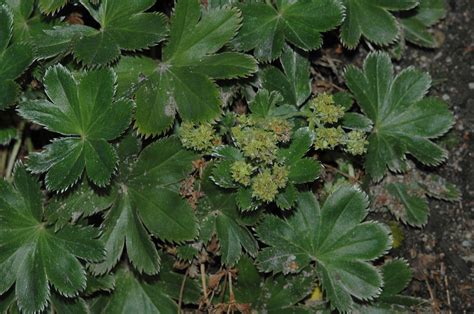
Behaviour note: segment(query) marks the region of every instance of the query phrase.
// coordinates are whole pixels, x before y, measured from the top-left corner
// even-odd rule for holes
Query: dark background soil
[[[474,0],[450,0],[448,4],[448,14],[445,20],[437,26],[436,31],[443,42],[440,48],[435,50],[421,50],[410,46],[400,65],[404,67],[410,65],[427,70],[432,76],[434,84],[430,94],[441,97],[451,105],[457,119],[456,124],[451,132],[442,140],[451,152],[448,161],[438,170],[440,174],[458,186],[462,192],[462,200],[457,203],[430,201],[430,219],[426,227],[422,229],[405,228],[405,240],[400,249],[401,253],[410,263],[414,269],[416,278],[409,287],[411,294],[422,296],[430,300],[430,306],[435,311],[458,313],[473,313],[473,285],[474,241],[473,237],[474,227],[474,99],[474,22]]]

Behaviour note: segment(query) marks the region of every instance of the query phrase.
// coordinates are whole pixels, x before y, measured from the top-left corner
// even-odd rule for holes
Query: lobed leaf
[[[394,42],[399,35],[399,27],[395,18],[389,11],[400,11],[412,9],[418,5],[418,0],[397,0],[393,1],[381,0],[343,0],[342,2],[345,8],[345,17],[341,27],[341,40],[343,44],[349,48],[355,48],[359,43],[363,35],[367,40],[376,44],[384,46]]]
[[[138,92],[137,98],[136,126],[141,135],[155,135],[163,133],[171,127],[178,112],[182,119],[195,122],[211,121],[220,115],[222,101],[219,91],[212,79],[227,79],[248,76],[256,71],[256,61],[249,56],[233,52],[217,53],[230,39],[234,37],[240,25],[239,11],[231,8],[218,8],[201,13],[198,0],[184,1],[177,1],[171,21],[169,41],[163,51],[163,60],[157,67],[155,72]]]
[[[28,165],[29,169],[35,173],[42,173],[47,172],[46,179],[47,188],[54,191],[65,190],[76,183],[85,170],[89,178],[96,185],[101,187],[108,184],[118,162],[118,158],[115,150],[109,142],[120,136],[129,125],[131,118],[132,102],[125,100],[114,101],[116,75],[111,69],[94,70],[85,73],[78,82],[67,69],[59,65],[48,69],[44,79],[47,94],[50,100],[36,100],[25,102],[18,110],[23,117],[43,126],[49,130],[67,136],[50,143],[43,152],[31,154]]]
[[[11,43],[13,24],[13,14],[9,7],[0,3],[0,110],[3,110],[16,102],[20,87],[15,81],[20,76],[23,74],[33,61],[33,57],[31,47],[24,43]]]
[[[341,186],[331,195],[327,199],[321,209],[313,196],[310,192],[300,194],[298,198],[298,210],[286,220],[268,215],[256,229],[259,238],[268,246],[259,252],[257,259],[259,267],[262,271],[269,272],[298,273],[312,261],[316,261],[317,265],[318,275],[329,300],[340,311],[350,311],[353,307],[352,297],[362,300],[372,299],[380,294],[382,283],[381,275],[369,262],[383,254],[391,246],[387,228],[380,224],[372,222],[360,223],[366,216],[368,203],[367,198],[362,192],[347,186]]]
[[[188,175],[191,170],[191,163],[198,157],[193,153],[183,150],[177,138],[171,137],[154,143],[143,150],[136,161],[123,159],[124,168],[130,170],[121,173],[117,180],[117,192],[114,196],[113,204],[110,210],[106,213],[101,238],[104,242],[107,252],[105,260],[99,264],[91,265],[95,274],[103,274],[111,270],[117,263],[126,247],[127,254],[134,268],[141,273],[154,274],[158,273],[160,266],[160,258],[150,235],[151,234],[162,240],[180,242],[194,239],[197,234],[196,219],[190,206],[178,193],[176,185]],[[136,154],[131,135],[118,147],[118,151],[126,151],[124,145],[132,149],[132,153]]]
[[[43,212],[41,195],[39,183],[29,175],[22,166],[16,166],[13,186],[0,180],[0,245],[2,249],[0,255],[0,293],[4,294],[14,283],[17,302],[20,309],[27,312],[38,312],[43,310],[50,299],[50,289],[48,283],[52,286],[62,295],[73,298],[86,288],[86,278],[84,270],[78,259],[94,262],[100,261],[104,255],[103,244],[97,240],[99,233],[91,227],[82,227],[68,225],[56,232],[53,227],[43,221]]]
[[[374,180],[380,180],[385,173],[387,167],[394,171],[400,171],[406,168],[404,156],[408,153],[426,165],[436,165],[442,162],[446,157],[446,151],[431,141],[447,132],[453,124],[453,116],[445,103],[440,100],[432,98],[423,99],[431,84],[431,78],[426,74],[410,68],[404,70],[394,77],[392,64],[388,55],[384,53],[372,53],[366,58],[363,71],[352,67],[348,68],[346,75],[347,84],[363,111],[374,124],[369,140],[368,152],[365,167]]]
[[[299,1],[280,1],[276,2],[275,6],[267,3],[246,3],[239,6],[242,12],[243,20],[242,27],[238,35],[233,42],[234,47],[239,50],[244,51],[254,50],[254,54],[259,60],[266,61],[274,60],[281,55],[286,40],[287,41],[306,51],[318,49],[322,45],[321,33],[332,29],[339,25],[342,19],[342,9],[339,2],[331,0],[303,0]]]

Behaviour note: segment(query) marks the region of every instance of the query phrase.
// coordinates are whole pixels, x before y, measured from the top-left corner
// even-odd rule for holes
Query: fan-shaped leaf
[[[389,11],[395,11],[408,10],[413,8],[418,5],[418,0],[342,0],[345,10],[345,18],[342,24],[341,31],[341,39],[344,45],[350,48],[355,48],[359,42],[362,35],[369,41],[381,45],[386,45],[394,42],[399,34],[399,27],[395,18]]]
[[[174,121],[177,112],[184,120],[199,122],[212,120],[220,114],[220,108],[222,101],[218,90],[212,79],[224,79],[244,77],[256,71],[256,63],[253,58],[239,53],[227,52],[216,54],[236,33],[240,25],[239,13],[236,9],[224,8],[213,9],[201,14],[198,0],[183,1],[179,0],[176,5],[171,21],[169,41],[163,52],[163,61],[157,67],[155,72],[138,92],[137,97],[136,125],[140,133],[146,135],[155,135],[163,132],[170,128]]]
[[[342,9],[340,5],[337,1],[329,0],[310,0],[290,1],[287,0],[283,1],[277,1],[275,6],[265,3],[247,3],[238,7],[242,10],[243,20],[243,25],[238,35],[233,43],[235,48],[239,50],[246,51],[254,49],[254,53],[257,59],[266,61],[276,59],[280,56],[286,40],[304,50],[311,50],[318,49],[322,43],[321,32],[327,31],[334,28],[340,24],[342,17]]]
[[[16,166],[13,185],[9,185],[4,180],[0,181],[0,279],[0,293],[5,293],[16,281],[15,292],[19,308],[27,312],[39,312],[45,308],[50,298],[50,292],[48,282],[61,294],[68,297],[75,296],[86,287],[86,278],[84,269],[77,258],[93,262],[101,261],[104,254],[103,245],[96,239],[100,234],[93,228],[68,225],[55,233],[54,228],[43,221],[43,210],[39,183],[29,175],[22,166]]]
[[[317,261],[318,274],[324,289],[332,305],[341,311],[349,311],[353,305],[352,296],[361,300],[373,299],[381,292],[382,278],[378,271],[368,262],[382,255],[390,246],[390,242],[387,228],[380,224],[372,222],[361,223],[367,213],[368,199],[363,193],[347,186],[342,186],[327,199],[321,209],[313,196],[310,192],[299,194],[297,212],[286,220],[281,219],[274,216],[267,216],[257,228],[257,234],[262,241],[269,246],[260,251],[257,258],[261,270],[268,272],[298,273],[312,261]]]
[[[96,274],[103,274],[116,265],[126,245],[127,254],[133,266],[141,273],[155,274],[159,271],[160,259],[149,233],[163,240],[180,242],[193,239],[197,234],[197,228],[195,218],[190,205],[177,193],[177,184],[186,177],[191,170],[193,160],[197,159],[196,155],[182,149],[179,140],[173,137],[161,140],[144,149],[135,163],[135,159],[129,160],[129,154],[122,154],[121,167],[129,170],[123,171],[117,179],[117,192],[114,196],[113,206],[106,214],[103,225],[104,231],[101,236],[107,250],[106,258],[102,263],[91,266]],[[125,151],[124,145],[128,145],[134,137],[128,135],[119,147],[118,151]],[[132,149],[132,156],[137,153]]]
[[[371,176],[376,180],[382,179],[386,167],[397,172],[405,168],[405,154],[409,153],[424,164],[431,165],[436,165],[442,162],[446,156],[446,152],[430,140],[443,135],[453,125],[453,116],[445,103],[440,100],[432,98],[422,99],[430,87],[431,81],[429,75],[410,68],[403,71],[394,77],[392,64],[388,55],[383,53],[371,53],[365,61],[363,71],[352,67],[347,70],[346,75],[347,84],[364,112],[374,125],[369,141],[368,153],[365,167]]]
[[[104,186],[108,184],[117,164],[117,155],[115,150],[108,142],[120,136],[130,124],[132,103],[125,100],[113,101],[115,90],[115,73],[108,69],[97,70],[86,72],[78,83],[67,69],[61,66],[55,66],[47,71],[44,80],[47,95],[51,101],[39,100],[26,102],[19,109],[19,113],[24,117],[34,122],[44,126],[49,130],[68,136],[52,142],[43,152],[31,154],[28,166],[35,173],[47,172],[46,179],[46,184],[49,190],[65,190],[76,183],[85,169],[89,178],[95,185]]]

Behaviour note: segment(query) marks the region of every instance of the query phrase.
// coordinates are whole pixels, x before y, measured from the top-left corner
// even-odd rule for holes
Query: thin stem
[[[232,309],[235,302],[235,296],[233,291],[232,278],[232,274],[229,270],[228,272],[228,276],[229,290],[229,305],[228,309],[227,314],[229,314],[231,310]]]
[[[187,277],[189,272],[189,268],[187,268],[183,279],[181,285],[179,294],[178,307],[178,314],[182,313],[181,312],[181,308],[183,300],[184,290]]]
[[[22,138],[23,136],[23,130],[25,125],[25,121],[21,121],[18,130],[18,139],[15,144],[9,157],[5,176],[6,180],[10,180],[17,157],[23,142]]]
[[[205,266],[204,263],[201,263],[200,266],[201,277],[203,293],[204,297],[204,301],[206,305],[206,307],[209,303],[208,298],[208,294],[206,282]]]
[[[0,175],[4,174],[5,166],[6,168],[7,158],[7,154],[8,154],[7,150],[0,149]]]
[[[324,164],[324,167],[328,168],[338,173],[351,180],[353,180],[357,182],[361,182],[354,176],[351,176],[351,175],[344,172],[335,167],[332,166],[328,164]]]

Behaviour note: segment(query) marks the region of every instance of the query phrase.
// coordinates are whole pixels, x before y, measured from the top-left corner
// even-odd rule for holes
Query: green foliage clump
[[[430,28],[447,13],[441,0],[297,0],[258,1],[250,0],[188,0],[166,1],[144,0],[0,0],[0,187],[0,312],[14,313],[115,313],[240,312],[244,313],[389,312],[423,311],[423,301],[403,293],[412,276],[408,264],[400,259],[379,259],[391,249],[393,234],[385,224],[365,219],[371,210],[389,210],[401,223],[421,227],[429,219],[428,196],[454,202],[460,196],[458,189],[442,178],[416,168],[410,157],[427,166],[437,166],[447,158],[447,149],[434,141],[448,131],[455,121],[447,103],[426,95],[432,83],[429,75],[409,67],[396,74],[390,57],[401,57],[407,41],[429,48],[437,45]],[[308,53],[321,48],[323,38],[339,32],[342,46],[353,49],[362,41],[388,51],[371,52],[360,69],[349,64],[334,90],[332,81],[324,87],[314,84],[318,55]]]

